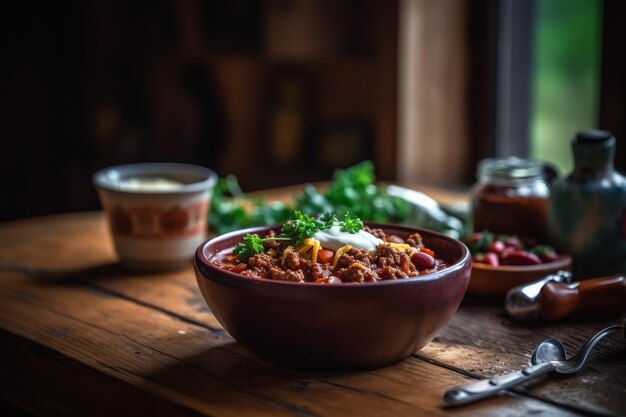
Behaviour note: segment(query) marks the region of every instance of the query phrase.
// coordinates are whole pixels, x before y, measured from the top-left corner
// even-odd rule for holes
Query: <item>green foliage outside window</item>
[[[602,0],[537,0],[535,43],[533,95],[533,109],[531,115],[531,157],[554,162],[562,173],[570,172],[573,164],[569,142],[577,130],[588,129],[597,127],[600,79],[602,9]]]

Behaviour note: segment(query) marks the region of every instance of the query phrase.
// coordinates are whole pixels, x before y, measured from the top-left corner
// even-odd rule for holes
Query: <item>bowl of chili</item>
[[[278,279],[243,274],[241,268],[224,268],[224,257],[232,256],[234,248],[248,236],[276,236],[281,229],[279,225],[257,227],[219,235],[199,246],[195,254],[194,267],[198,285],[203,297],[210,309],[227,332],[239,343],[263,359],[275,364],[302,369],[327,370],[360,370],[377,368],[401,361],[430,342],[455,313],[467,289],[471,268],[471,256],[466,246],[457,240],[435,232],[407,226],[366,223],[370,230],[380,230],[388,236],[406,237],[418,234],[424,247],[430,249],[441,264],[427,273],[394,278],[350,281],[351,277],[342,277],[341,282],[315,281],[310,277],[300,280]]]

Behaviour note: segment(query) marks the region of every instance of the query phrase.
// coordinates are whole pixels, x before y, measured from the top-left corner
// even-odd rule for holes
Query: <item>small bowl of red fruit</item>
[[[475,295],[497,297],[504,296],[508,290],[519,285],[539,279],[560,270],[571,270],[571,260],[570,255],[560,254],[552,247],[532,239],[509,235],[498,234],[487,231],[472,233],[464,241],[472,254],[472,270],[470,282],[467,292]]]

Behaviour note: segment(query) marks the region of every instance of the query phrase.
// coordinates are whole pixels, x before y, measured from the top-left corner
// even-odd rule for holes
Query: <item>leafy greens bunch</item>
[[[230,176],[220,180],[214,191],[209,221],[211,229],[218,233],[253,226],[286,222],[295,210],[312,217],[332,212],[342,219],[348,212],[363,220],[394,223],[405,223],[410,216],[410,206],[405,200],[387,194],[384,187],[375,185],[374,167],[372,161],[366,161],[346,169],[336,171],[327,189],[319,190],[311,184],[306,185],[302,194],[296,196],[293,205],[277,202],[269,203],[258,197],[254,197],[243,193],[235,177]]]

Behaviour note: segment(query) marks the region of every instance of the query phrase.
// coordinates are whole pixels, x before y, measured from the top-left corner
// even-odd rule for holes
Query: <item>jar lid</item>
[[[530,178],[543,176],[545,172],[545,164],[536,160],[513,157],[508,157],[504,158],[490,158],[484,159],[478,163],[478,175],[488,175],[493,177],[510,178]]]
[[[603,144],[608,141],[610,141],[613,137],[612,133],[608,131],[595,129],[597,130],[587,130],[578,132],[575,138],[575,142],[578,144]]]

